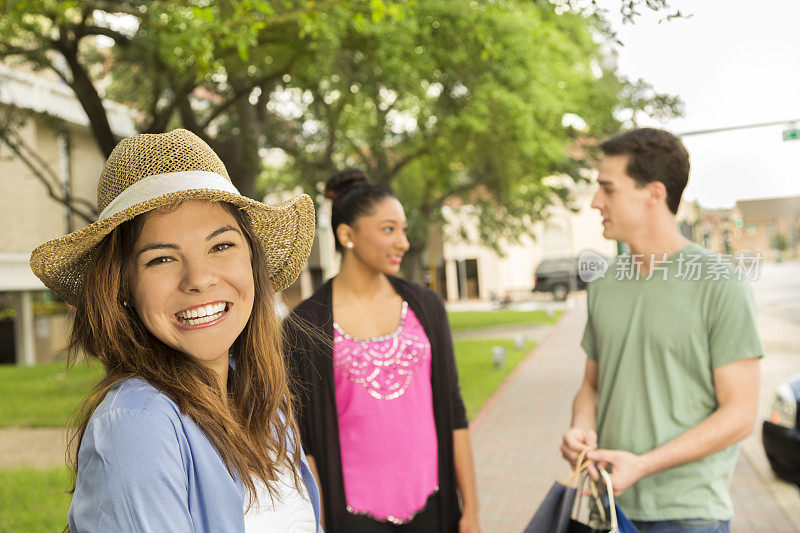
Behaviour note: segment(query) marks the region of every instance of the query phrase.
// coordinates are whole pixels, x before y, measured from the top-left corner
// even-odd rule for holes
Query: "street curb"
[[[552,327],[543,340],[534,347],[531,351],[502,382],[495,391],[479,410],[476,414],[473,420],[469,422],[469,427],[471,431],[477,430],[482,420],[487,416],[499,399],[506,391],[509,386],[516,378],[526,365],[531,364],[531,362],[542,347],[546,345],[551,338],[561,326],[567,313],[571,312],[573,309],[565,309],[562,313],[558,320]]]

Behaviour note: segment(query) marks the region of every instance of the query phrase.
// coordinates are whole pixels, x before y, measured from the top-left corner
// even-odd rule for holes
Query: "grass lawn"
[[[478,329],[495,326],[532,323],[547,324],[555,324],[563,311],[555,311],[550,318],[547,316],[547,312],[543,310],[527,311],[498,310],[496,311],[460,311],[448,312],[449,319],[452,330],[461,330]]]
[[[49,363],[30,367],[0,366],[0,427],[16,426],[39,427],[47,426],[58,427],[65,426],[72,412],[98,378],[99,372],[82,363],[65,372],[64,363]],[[469,416],[473,416],[495,389],[523,357],[532,349],[534,343],[529,343],[524,350],[514,350],[512,340],[456,340],[455,344],[463,396],[467,405]],[[495,369],[492,363],[491,348],[495,345],[501,345],[507,348],[507,363],[504,369]],[[456,320],[473,320],[473,317],[460,317]],[[530,316],[533,312],[510,313]],[[459,315],[473,315],[473,312],[453,313]]]
[[[0,426],[64,426],[75,407],[97,379],[99,372],[81,364],[66,372],[62,362],[28,367],[0,366]],[[70,484],[66,468],[61,467],[47,470],[20,468],[0,470],[0,533],[60,532],[66,525],[66,517],[71,496],[64,493]],[[503,381],[535,345],[529,341],[522,350],[515,350],[513,340],[469,339],[454,341],[462,394],[466,405],[468,417],[472,419],[481,407]],[[492,347],[498,345],[507,348],[506,365],[501,369],[496,369],[492,362]],[[467,315],[474,313],[457,313]]]
[[[0,471],[0,532],[12,533],[59,532],[67,525],[67,512],[71,496],[65,492],[69,487],[69,476],[66,468],[57,468],[46,470],[36,470],[28,468],[19,468]]]
[[[81,363],[66,371],[64,362],[58,362],[26,367],[7,365],[0,366],[0,427],[15,426],[51,426],[58,427],[65,426],[74,409],[99,378],[101,372]]]
[[[455,350],[462,396],[466,405],[468,418],[472,419],[480,408],[517,365],[534,347],[535,343],[529,341],[523,350],[515,350],[513,340],[474,339],[476,340],[458,340],[454,341]],[[507,351],[506,365],[500,369],[495,368],[492,361],[492,347],[497,345],[505,347]]]

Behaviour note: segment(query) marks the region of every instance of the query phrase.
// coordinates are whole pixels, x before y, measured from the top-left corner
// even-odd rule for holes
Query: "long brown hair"
[[[217,449],[232,477],[239,475],[250,496],[250,505],[257,499],[252,475],[266,482],[271,497],[275,496],[274,483],[282,466],[290,462],[296,488],[300,488],[299,468],[300,460],[299,439],[282,351],[278,320],[274,312],[275,295],[268,278],[266,258],[246,215],[230,204],[222,203],[238,222],[250,246],[255,293],[252,315],[231,349],[235,362],[235,371],[229,373],[226,399],[215,375],[192,357],[164,344],[147,330],[132,307],[123,305],[128,299],[127,268],[133,248],[146,219],[146,213],[120,225],[99,244],[91,259],[80,293],[69,344],[68,364],[73,365],[84,352],[89,360],[100,362],[106,373],[79,406],[73,416],[73,431],[68,461],[76,476],[78,467],[78,452],[91,415],[111,388],[128,378],[138,377],[146,380],[173,400],[182,412],[194,421]]]

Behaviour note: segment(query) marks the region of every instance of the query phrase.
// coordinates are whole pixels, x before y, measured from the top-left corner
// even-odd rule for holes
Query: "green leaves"
[[[565,172],[578,179],[581,163],[572,147],[586,137],[600,138],[617,131],[618,94],[623,87],[632,89],[621,106],[655,114],[676,111],[678,102],[656,92],[641,100],[636,84],[630,86],[602,66],[598,42],[608,31],[601,17],[571,12],[563,2],[555,8],[548,2],[456,0],[103,0],[6,0],[0,23],[0,57],[22,57],[35,69],[54,69],[70,83],[73,72],[90,81],[72,87],[88,112],[98,142],[107,154],[115,143],[104,110],[99,103],[101,93],[136,110],[139,130],[152,133],[184,126],[202,137],[219,153],[240,190],[247,194],[300,184],[310,194],[333,172],[347,165],[366,169],[376,182],[394,186],[410,214],[414,246],[423,246],[428,225],[439,219],[439,209],[445,201],[472,203],[481,222],[481,238],[489,244],[524,234],[552,201],[560,201],[563,191],[543,185],[545,176]],[[262,154],[282,150],[286,164],[281,168],[265,168]],[[66,57],[71,69],[62,68]]]
[[[394,185],[407,209],[421,215],[412,219],[412,236],[425,233],[414,228],[431,224],[444,200],[452,197],[474,205],[481,220],[483,241],[496,244],[498,236],[523,235],[557,193],[541,183],[541,178],[571,167],[565,164],[566,150],[580,134],[601,136],[618,126],[612,114],[620,84],[613,78],[596,77],[599,50],[592,36],[594,19],[568,13],[556,16],[548,5],[514,2],[490,3],[450,0],[430,0],[406,7],[402,16],[384,16],[383,2],[370,1],[373,17],[365,18],[356,8],[346,21],[341,11],[327,14],[338,21],[328,26],[325,45],[316,42],[316,62],[307,70],[293,74],[291,84],[315,95],[295,127],[283,132],[293,139],[291,168],[309,192],[334,170],[348,164],[365,168],[377,182]],[[561,123],[567,113],[579,116],[589,130],[580,133]],[[287,122],[279,114],[271,117],[276,123]],[[273,139],[279,146],[285,137],[277,135]],[[302,126],[314,123],[311,133]],[[387,14],[397,3],[388,3]]]

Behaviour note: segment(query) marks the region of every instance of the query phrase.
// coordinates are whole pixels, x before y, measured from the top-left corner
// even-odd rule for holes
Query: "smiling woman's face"
[[[254,287],[250,247],[235,217],[219,203],[192,199],[171,210],[153,211],[146,218],[130,259],[128,279],[133,307],[148,331],[167,345],[195,358],[213,370],[219,371],[227,367],[229,349],[247,323],[252,311],[254,299]]]

